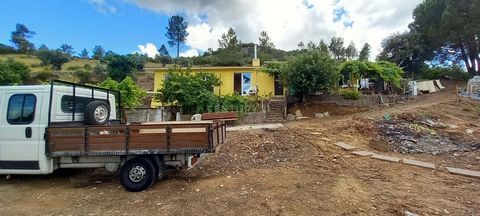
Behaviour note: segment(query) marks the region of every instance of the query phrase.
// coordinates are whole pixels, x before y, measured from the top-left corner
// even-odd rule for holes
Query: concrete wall
[[[246,113],[239,117],[239,120],[234,124],[241,124],[239,125],[248,124],[254,124],[265,123],[266,116],[266,112],[265,111],[262,111],[258,112],[254,112]]]

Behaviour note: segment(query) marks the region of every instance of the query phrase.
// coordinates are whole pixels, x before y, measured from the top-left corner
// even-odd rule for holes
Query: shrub
[[[347,99],[356,100],[360,98],[361,93],[357,91],[349,89],[342,91],[341,94],[344,99]]]
[[[66,70],[72,71],[76,71],[82,68],[79,66],[70,66],[66,68],[68,69]]]
[[[34,75],[34,80],[36,80],[40,82],[46,83],[50,81],[51,80],[56,78],[56,75],[51,72],[53,71],[47,70],[43,71],[37,72],[35,76]]]
[[[27,66],[22,63],[15,61],[14,60],[9,58],[9,59],[2,61],[0,61],[0,85],[15,85],[24,83],[28,78],[30,74],[30,71]]]
[[[127,76],[120,82],[118,82],[110,78],[109,78],[98,85],[101,87],[120,91],[122,98],[123,105],[128,108],[133,108],[141,104],[141,103],[146,95],[146,91],[141,88],[137,85],[135,83],[131,77]]]

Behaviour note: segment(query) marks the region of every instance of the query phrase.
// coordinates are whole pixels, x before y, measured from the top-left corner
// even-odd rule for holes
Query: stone
[[[372,152],[366,151],[353,151],[352,154],[365,157],[366,156],[371,156],[375,153]]]
[[[480,177],[480,172],[478,171],[469,170],[457,168],[451,167],[446,167],[449,173],[457,174],[466,176],[475,177]]]
[[[302,117],[302,113],[301,110],[300,111],[299,109],[295,111],[295,116],[298,117]]]
[[[451,124],[446,124],[446,127],[450,129],[456,129],[459,127],[457,125]]]
[[[480,160],[480,157],[475,157],[476,160]]]
[[[466,134],[472,134],[473,132],[473,130],[471,129],[466,129]]]
[[[286,120],[289,121],[291,121],[295,120],[295,116],[292,114],[287,114]]]
[[[321,135],[323,133],[315,132],[311,132],[311,135]]]
[[[378,154],[374,154],[370,157],[372,158],[386,161],[393,162],[397,163],[400,162],[400,159],[396,157],[394,157],[383,155]]]
[[[436,169],[436,166],[432,163],[420,161],[408,159],[403,159],[403,163],[406,164],[416,166],[432,169]]]
[[[314,117],[315,115],[315,118],[324,118],[325,117],[324,113],[315,113]]]
[[[348,151],[351,150],[355,149],[356,147],[342,142],[338,142],[333,145],[335,145],[343,149]]]
[[[407,211],[404,212],[405,216],[418,216],[420,215],[411,212],[407,210]]]
[[[325,112],[323,113],[325,117],[329,117],[330,116],[329,112]]]
[[[295,118],[298,120],[309,119],[309,117],[305,117],[299,116]]]
[[[321,138],[319,138],[325,141],[332,141],[332,139],[327,138],[323,137]],[[480,158],[479,157],[479,159],[480,159]]]

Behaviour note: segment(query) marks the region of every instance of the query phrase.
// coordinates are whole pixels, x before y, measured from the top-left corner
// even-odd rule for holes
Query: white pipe
[[[257,59],[257,46],[255,43],[254,48],[254,59]]]

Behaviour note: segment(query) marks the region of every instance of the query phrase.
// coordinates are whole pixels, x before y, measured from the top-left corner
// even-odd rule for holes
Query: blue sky
[[[0,43],[10,44],[10,34],[14,30],[17,23],[21,23],[27,26],[31,30],[35,31],[36,35],[31,40],[38,47],[41,43],[45,44],[50,48],[57,48],[64,43],[72,45],[77,53],[84,48],[90,51],[96,45],[101,45],[107,50],[111,50],[118,53],[123,54],[131,53],[138,50],[138,45],[147,43],[154,43],[159,47],[162,43],[166,43],[165,32],[165,28],[168,22],[168,16],[139,8],[131,4],[118,1],[112,2],[115,12],[94,5],[85,0],[52,0],[48,1],[32,0],[2,0],[2,8],[9,8],[0,12]]]
[[[189,24],[187,39],[181,49],[181,56],[192,56],[200,54],[209,48],[218,49],[218,40],[231,26],[236,32],[240,41],[257,43],[261,31],[266,31],[277,48],[288,50],[298,49],[297,44],[301,41],[306,44],[310,41],[317,43],[321,40],[328,41],[334,36],[344,37],[346,45],[353,41],[359,49],[365,42],[372,46],[372,59],[380,52],[382,40],[390,34],[405,31],[412,20],[412,10],[421,0],[255,0],[53,0],[1,0],[0,27],[0,43],[10,44],[9,40],[10,34],[15,28],[16,23],[21,23],[37,33],[31,40],[38,46],[43,43],[50,48],[57,48],[64,43],[72,45],[77,52],[85,48],[90,51],[96,45],[101,45],[106,49],[122,54],[126,54],[139,51],[153,57],[161,44],[166,44],[165,31],[169,16],[176,14],[183,15]],[[170,54],[175,56],[175,48],[169,48]]]

